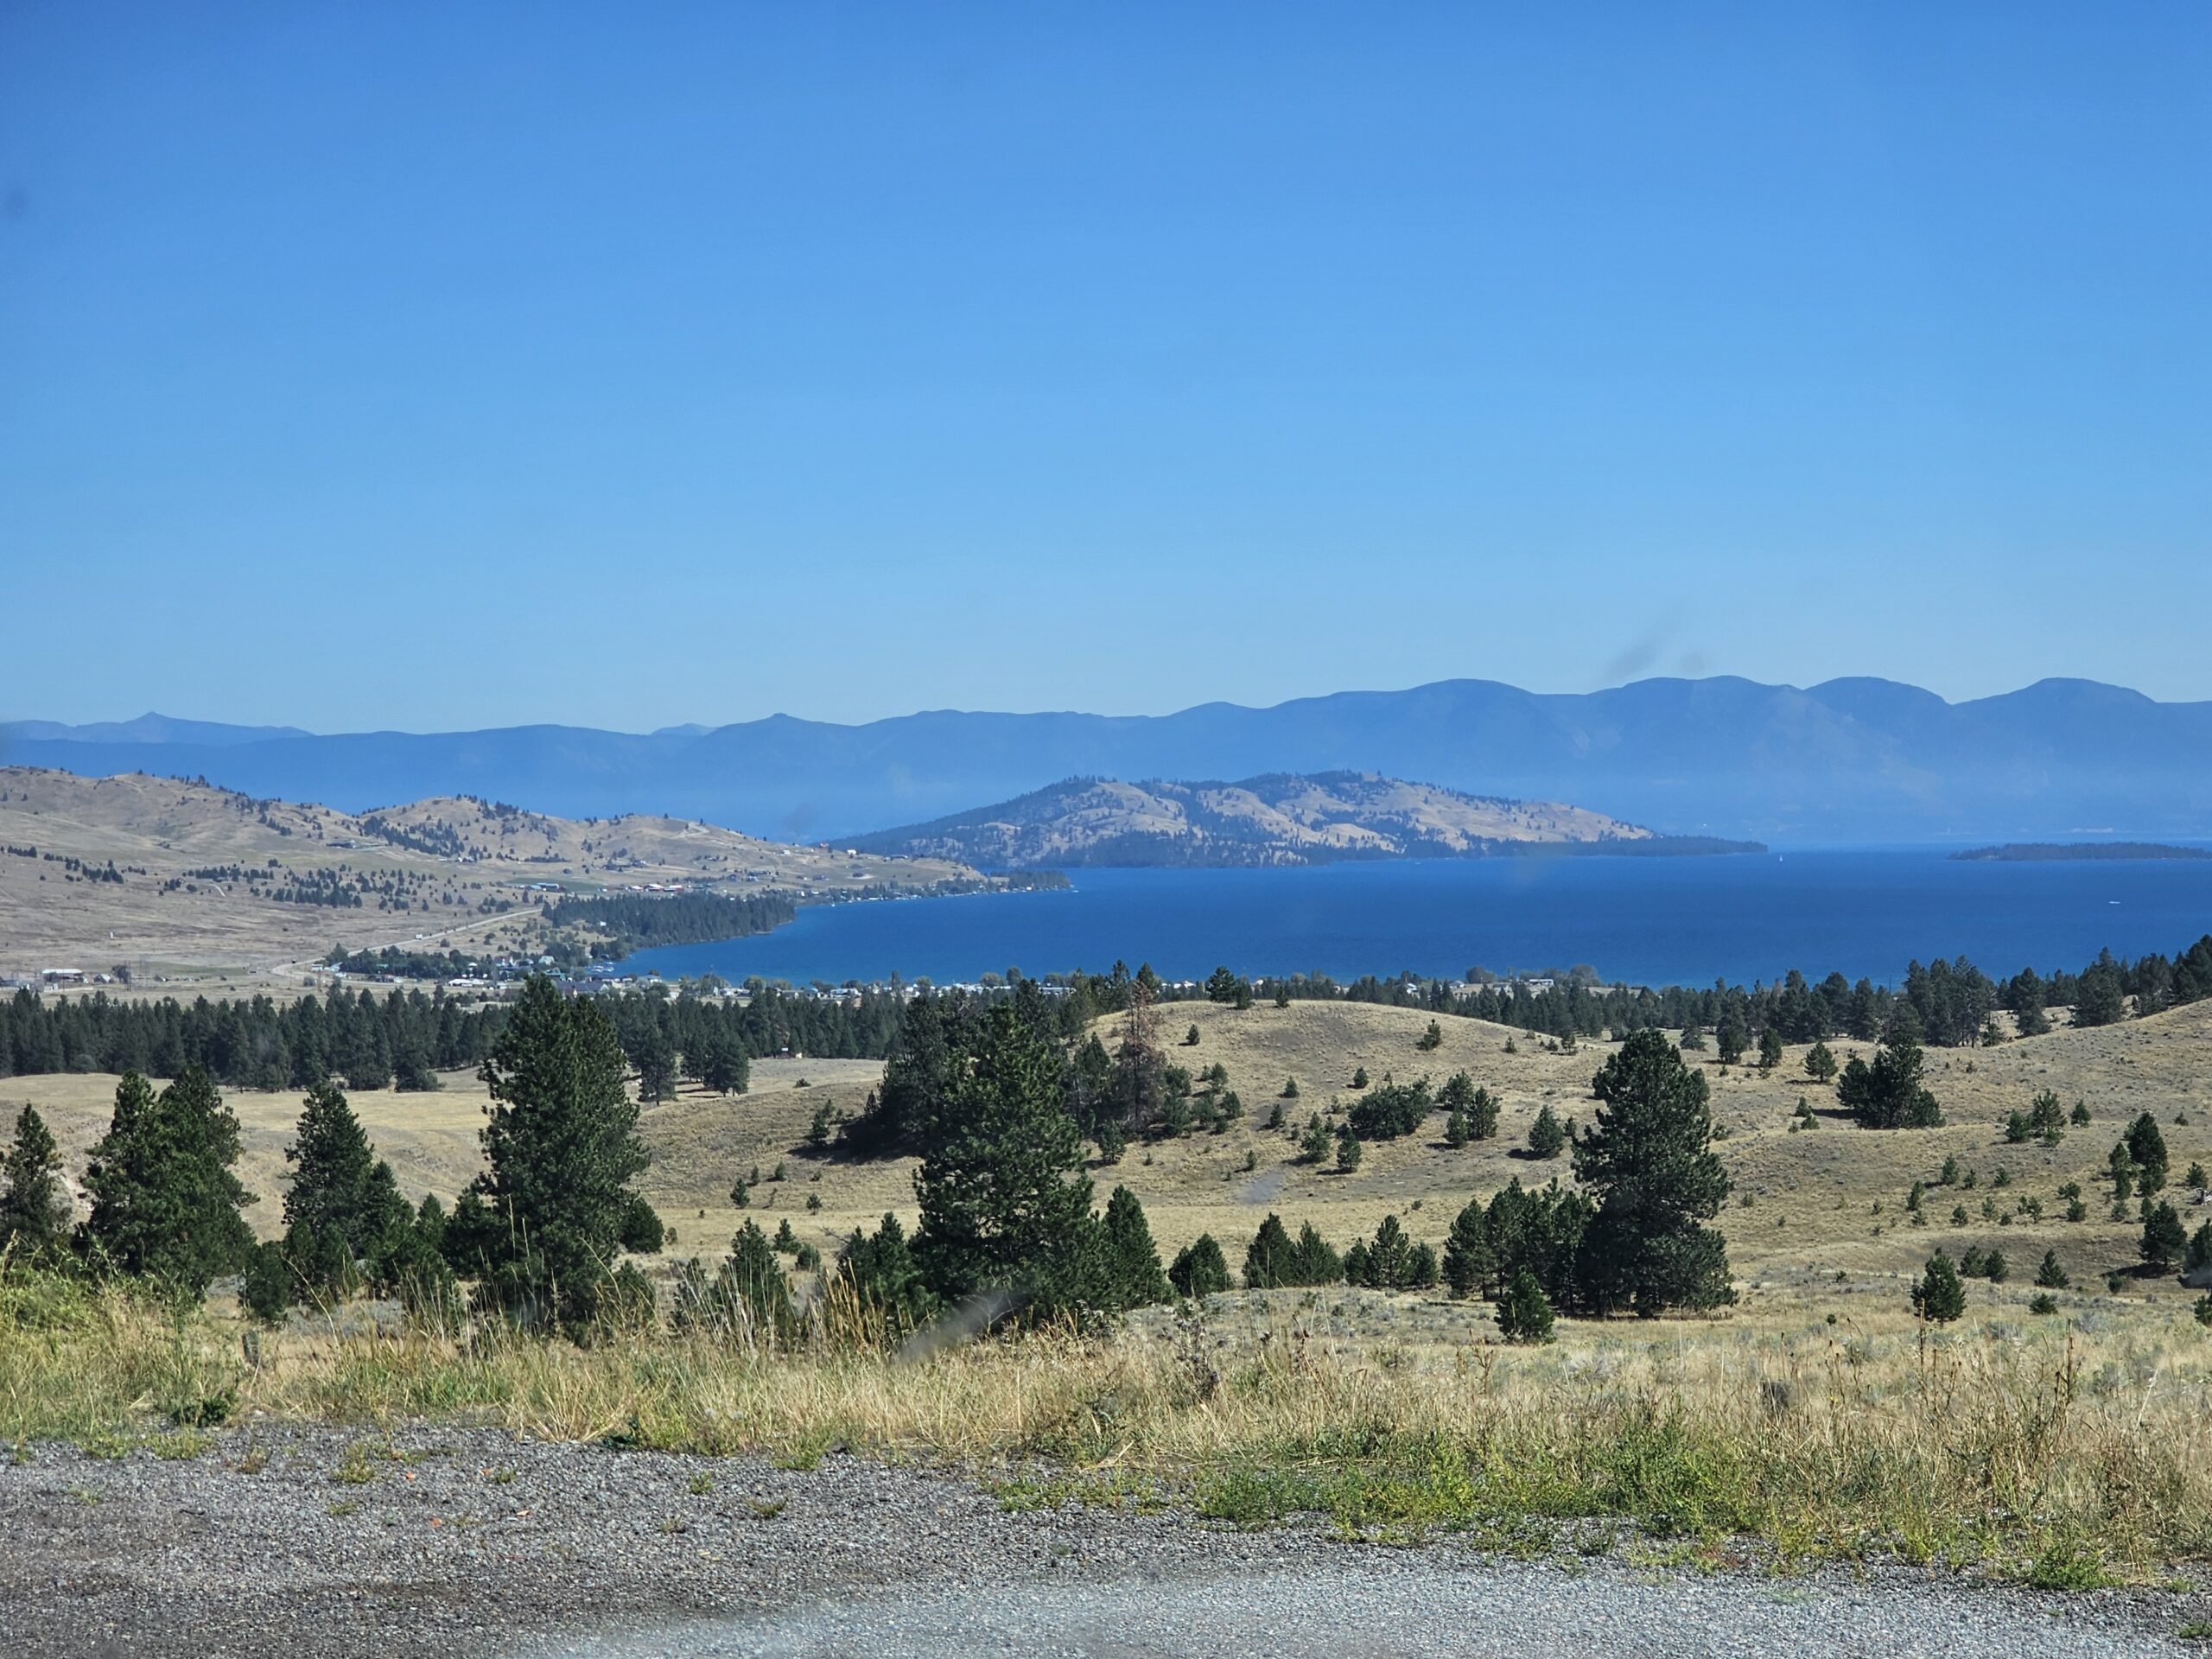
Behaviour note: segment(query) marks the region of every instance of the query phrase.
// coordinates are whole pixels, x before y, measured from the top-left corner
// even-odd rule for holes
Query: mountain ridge
[[[360,733],[181,743],[25,735],[26,724],[0,725],[0,759],[97,775],[152,767],[265,795],[321,800],[349,810],[446,793],[486,793],[563,817],[663,811],[783,839],[851,836],[1013,798],[1070,777],[1233,778],[1370,770],[1489,796],[1566,801],[1669,832],[1784,842],[2045,838],[2097,831],[2188,837],[2212,824],[2212,702],[2158,702],[2127,688],[2061,677],[1959,703],[1897,681],[1846,676],[1807,689],[1719,677],[1647,679],[1590,693],[1532,693],[1487,679],[1450,679],[1397,690],[1346,690],[1257,708],[1216,701],[1160,716],[933,709],[848,726],[781,714],[704,730],[633,734],[551,724],[438,734]]]

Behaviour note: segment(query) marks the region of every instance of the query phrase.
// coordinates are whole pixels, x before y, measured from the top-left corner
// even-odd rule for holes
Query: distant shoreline
[[[2011,862],[2195,860],[2212,859],[2212,849],[2152,842],[2103,842],[2054,843],[2047,842],[2009,843],[1960,850],[1948,855],[1954,861]]]

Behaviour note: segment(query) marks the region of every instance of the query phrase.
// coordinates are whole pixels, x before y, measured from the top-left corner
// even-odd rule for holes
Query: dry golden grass
[[[1046,1332],[904,1361],[822,1331],[791,1351],[625,1333],[588,1346],[483,1333],[465,1341],[402,1330],[334,1336],[321,1321],[259,1337],[250,1352],[223,1313],[180,1314],[18,1271],[0,1271],[0,1438],[70,1438],[103,1452],[144,1442],[172,1454],[196,1455],[206,1425],[263,1414],[385,1427],[425,1420],[498,1424],[536,1435],[719,1453],[760,1450],[803,1466],[830,1447],[1001,1471],[1007,1503],[1184,1501],[1242,1525],[1316,1510],[1350,1533],[1390,1537],[1446,1526],[1510,1544],[1557,1541],[1561,1529],[1618,1519],[1710,1549],[1752,1534],[1788,1560],[1878,1553],[1970,1564],[2066,1588],[2158,1573],[2212,1554],[2212,1400],[2202,1334],[2181,1323],[2088,1331],[1973,1321],[1939,1334],[1915,1332],[1884,1309],[1864,1328],[1696,1324],[1606,1325],[1552,1349],[1332,1353],[1307,1334],[1325,1294],[1252,1298],[1263,1338],[1238,1341],[1205,1319],[1145,1323],[1107,1340]]]
[[[2019,1292],[2048,1248],[2085,1292],[2134,1264],[2139,1224],[2109,1221],[2096,1179],[2126,1122],[2147,1109],[2161,1122],[2177,1181],[2193,1160],[2212,1166],[2212,1003],[2115,1027],[2056,1033],[1990,1049],[1929,1052],[1929,1077],[1951,1121],[1944,1129],[1872,1133],[1829,1115],[1815,1132],[1789,1132],[1799,1096],[1833,1115],[1834,1094],[1803,1077],[1800,1048],[1770,1077],[1707,1064],[1735,1196],[1720,1218],[1743,1298],[1732,1319],[1827,1310],[1820,1298],[1878,1292],[1903,1305],[1903,1284],[1936,1246],[2002,1249]],[[1101,1192],[1125,1183],[1141,1198],[1164,1255],[1211,1231],[1236,1266],[1267,1211],[1315,1224],[1341,1247],[1395,1211],[1415,1236],[1440,1245],[1458,1208],[1518,1177],[1526,1184],[1572,1177],[1567,1159],[1542,1163],[1515,1155],[1541,1104],[1567,1116],[1588,1112],[1588,1081],[1611,1046],[1592,1042],[1567,1055],[1493,1025],[1444,1018],[1440,1051],[1417,1052],[1427,1014],[1368,1005],[1300,1002],[1286,1010],[1176,1004],[1162,1009],[1162,1033],[1172,1046],[1195,1023],[1201,1040],[1169,1054],[1195,1071],[1221,1062],[1246,1111],[1227,1131],[1131,1147],[1120,1164],[1091,1170]],[[643,1134],[655,1160],[640,1185],[678,1235],[670,1255],[718,1255],[743,1217],[728,1202],[737,1176],[785,1166],[785,1179],[756,1187],[749,1213],[770,1227],[788,1216],[798,1236],[831,1254],[846,1236],[891,1211],[913,1221],[912,1160],[860,1163],[810,1154],[804,1135],[817,1107],[855,1113],[880,1075],[876,1063],[800,1058],[755,1061],[752,1091],[732,1098],[691,1092],[643,1112]],[[1292,1131],[1338,1098],[1363,1065],[1374,1079],[1468,1073],[1504,1102],[1497,1139],[1455,1151],[1442,1145],[1440,1114],[1422,1135],[1372,1146],[1353,1174],[1300,1162]],[[475,1169],[484,1091],[471,1077],[452,1074],[437,1094],[359,1093],[353,1103],[408,1193],[452,1196]],[[105,1124],[115,1079],[73,1075],[0,1080],[0,1107],[29,1099],[48,1118],[75,1167]],[[264,1200],[250,1213],[264,1232],[276,1224],[287,1144],[302,1097],[238,1091],[227,1096],[245,1129],[245,1179]],[[2088,1103],[2094,1122],[2055,1147],[2005,1145],[1999,1123],[2044,1087]],[[1979,1174],[1971,1192],[1931,1186],[1917,1227],[1903,1211],[1913,1179],[1934,1180],[1947,1154]],[[2192,1298],[2172,1282],[2129,1282],[2126,1302],[2176,1307]],[[2067,1224],[2057,1186],[2079,1180],[2090,1201],[2090,1220]],[[1300,1081],[1284,1130],[1262,1127],[1287,1076]],[[2174,1192],[2192,1232],[2205,1211]],[[1983,1199],[2014,1218],[2005,1225],[1981,1215]],[[2042,1201],[2040,1221],[2017,1208],[2025,1196]],[[1961,1202],[1968,1224],[1948,1224]]]
[[[2081,1585],[2212,1554],[2212,1344],[2174,1281],[2104,1290],[2103,1273],[2133,1266],[2137,1226],[2105,1221],[2092,1180],[2127,1119],[2147,1109],[2161,1119],[2177,1172],[2212,1156],[2212,1007],[1930,1058],[1931,1081],[1953,1121],[1940,1131],[1866,1133],[1832,1117],[1811,1133],[1787,1129],[1798,1095],[1832,1105],[1789,1062],[1772,1077],[1713,1069],[1722,1153],[1744,1198],[1722,1216],[1742,1300],[1715,1319],[1562,1323],[1548,1349],[1505,1348],[1483,1304],[1350,1290],[1228,1294],[1191,1317],[1154,1309],[1103,1342],[1050,1336],[974,1345],[911,1364],[825,1334],[779,1355],[671,1338],[575,1345],[482,1336],[473,1341],[310,1319],[264,1337],[251,1366],[227,1300],[179,1319],[110,1294],[0,1277],[0,1433],[119,1443],[155,1424],[255,1410],[335,1421],[484,1420],[538,1433],[721,1452],[757,1446],[801,1461],[839,1443],[880,1455],[1008,1465],[1007,1502],[1179,1497],[1238,1522],[1317,1509],[1353,1531],[1464,1525],[1505,1541],[1581,1517],[1619,1517],[1702,1540],[1757,1533],[1786,1555],[1879,1551],[1991,1565],[2050,1585]],[[1126,1181],[1142,1198],[1164,1253],[1211,1230],[1236,1264],[1266,1211],[1316,1224],[1341,1244],[1392,1211],[1434,1243],[1467,1196],[1568,1170],[1510,1156],[1541,1103],[1578,1114],[1607,1045],[1563,1055],[1497,1027],[1446,1019],[1440,1052],[1416,1052],[1427,1015],[1379,1007],[1303,1003],[1286,1010],[1169,1007],[1163,1027],[1194,1071],[1221,1061],[1248,1110],[1227,1132],[1135,1147],[1098,1182]],[[744,1097],[686,1096],[643,1114],[655,1162],[642,1185],[679,1236],[669,1255],[719,1255],[741,1217],[728,1198],[735,1175],[785,1165],[747,1212],[830,1250],[888,1209],[912,1218],[911,1160],[860,1165],[806,1154],[804,1134],[818,1104],[856,1110],[880,1068],[803,1058],[760,1061]],[[1454,1152],[1431,1133],[1376,1147],[1351,1176],[1300,1165],[1287,1134],[1261,1127],[1286,1075],[1300,1082],[1291,1122],[1343,1096],[1357,1065],[1376,1078],[1469,1071],[1505,1102],[1499,1140]],[[455,1077],[441,1094],[355,1096],[354,1103],[408,1190],[452,1193],[475,1167],[481,1088]],[[2008,1285],[1971,1284],[1966,1319],[1933,1332],[1912,1323],[1905,1284],[1935,1246],[2002,1248],[2014,1268]],[[11,1078],[0,1098],[36,1100],[76,1163],[105,1121],[112,1078]],[[259,1224],[273,1227],[296,1096],[238,1094]],[[2005,1146],[1996,1123],[2043,1087],[2088,1102],[2095,1121],[2055,1147]],[[1980,1173],[1971,1194],[1931,1189],[1920,1227],[1902,1214],[1910,1181],[1932,1177],[1948,1154]],[[2075,1279],[2054,1316],[2032,1313],[2031,1273],[2050,1247]],[[2043,1220],[1983,1221],[1979,1200],[2042,1197]],[[2099,1219],[2066,1224],[2056,1186],[2081,1179]],[[1962,1197],[1973,1224],[1948,1224]]]

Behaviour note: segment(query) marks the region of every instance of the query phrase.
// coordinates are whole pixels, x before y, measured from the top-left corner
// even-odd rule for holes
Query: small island
[[[2018,862],[2181,860],[2212,859],[2212,849],[2135,842],[2060,842],[2008,843],[1956,851],[1949,855],[1953,861]]]

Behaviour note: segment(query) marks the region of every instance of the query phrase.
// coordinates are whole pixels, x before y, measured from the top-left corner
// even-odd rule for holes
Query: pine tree
[[[1410,1281],[1412,1243],[1395,1214],[1385,1214],[1366,1253],[1367,1282],[1374,1287],[1386,1290],[1407,1287]]]
[[[543,976],[528,982],[480,1073],[492,1097],[482,1139],[489,1168],[473,1183],[499,1223],[486,1242],[488,1267],[486,1287],[493,1302],[524,1321],[569,1328],[594,1319],[612,1291],[611,1269],[635,1195],[628,1184],[649,1162],[637,1134],[638,1109],[624,1090],[625,1056],[606,1011],[585,998],[565,998]]]
[[[293,1294],[313,1289],[337,1294],[352,1287],[357,1260],[379,1261],[398,1246],[394,1236],[411,1220],[389,1165],[380,1162],[344,1094],[328,1081],[309,1090],[286,1159],[294,1167],[284,1203],[285,1253],[294,1272]]]
[[[895,1338],[922,1326],[934,1312],[936,1304],[924,1283],[904,1232],[895,1216],[887,1212],[877,1232],[871,1236],[856,1230],[839,1254],[838,1273],[864,1308],[884,1321],[887,1335]]]
[[[2172,1204],[2162,1201],[2152,1209],[2145,1221],[2139,1253],[2146,1267],[2159,1273],[2170,1270],[2182,1260],[2188,1243],[2184,1228]]]
[[[1171,1299],[1167,1277],[1163,1274],[1153,1237],[1139,1199],[1125,1186],[1116,1185],[1109,1198],[1103,1219],[1114,1306],[1125,1309],[1157,1305]]]
[[[797,1322],[787,1277],[774,1248],[757,1224],[748,1218],[732,1240],[730,1255],[710,1281],[693,1262],[678,1272],[673,1319],[677,1329],[728,1337],[748,1333],[757,1340],[788,1341],[796,1332]]]
[[[1553,1309],[1540,1284],[1527,1268],[1519,1269],[1497,1306],[1497,1322],[1501,1335],[1505,1340],[1518,1344],[1537,1344],[1551,1340],[1554,1317]]]
[[[1939,1104],[1921,1081],[1924,1055],[1918,1043],[1902,1031],[1878,1052],[1872,1066],[1854,1055],[1845,1067],[1836,1087],[1839,1103],[1853,1110],[1864,1128],[1883,1129],[1941,1127],[1944,1121]]]
[[[1916,1314],[1932,1323],[1946,1323],[1956,1320],[1965,1311],[1965,1293],[1962,1281],[1948,1257],[1939,1249],[1929,1261],[1923,1277],[1912,1290],[1912,1302]]]
[[[1249,1289],[1271,1289],[1295,1282],[1295,1248],[1278,1214],[1270,1212],[1264,1219],[1247,1249],[1244,1263],[1244,1282]]]
[[[922,1218],[913,1248],[931,1293],[946,1300],[959,1300],[988,1287],[1028,1297],[1038,1308],[1103,1306],[1111,1290],[1097,1281],[1103,1260],[1074,1124],[1061,1108],[1059,1057],[1042,1038],[1001,1006],[987,1014],[971,1071],[952,1088],[933,1143],[914,1179]]]
[[[61,1161],[55,1141],[34,1107],[27,1103],[17,1116],[14,1142],[0,1166],[6,1190],[0,1197],[0,1254],[19,1263],[42,1261],[55,1255],[65,1243],[73,1209],[60,1175]]]
[[[1697,1224],[1715,1216],[1730,1183],[1712,1144],[1709,1088],[1705,1075],[1683,1066],[1679,1052],[1655,1030],[1634,1032],[1592,1080],[1599,1103],[1595,1125],[1574,1148],[1575,1173],[1599,1207],[1581,1242],[1580,1274],[1583,1295],[1600,1313],[1624,1305],[1648,1317],[1674,1306],[1709,1307],[1734,1300],[1724,1241],[1717,1231]]]
[[[239,1211],[254,1199],[231,1171],[239,1152],[238,1125],[204,1071],[188,1065],[158,1096],[137,1072],[126,1072],[118,1084],[111,1128],[94,1150],[85,1183],[93,1202],[86,1236],[95,1262],[121,1272],[159,1280],[197,1298],[214,1278],[245,1266],[255,1241]]]
[[[1778,1033],[1771,1029],[1762,1031],[1758,1042],[1759,1066],[1763,1071],[1771,1073],[1781,1063],[1784,1056],[1783,1044]]]
[[[2161,1131],[2153,1116],[2145,1111],[2131,1125],[2123,1141],[2126,1160],[2135,1167],[2137,1190],[2145,1194],[2154,1193],[2164,1185],[2169,1170],[2169,1153]]]
[[[1837,1064],[1834,1055],[1824,1041],[1817,1041],[1808,1052],[1805,1064],[1807,1075],[1816,1083],[1825,1084],[1836,1076]]]
[[[1204,1234],[1178,1253],[1166,1275],[1177,1292],[1193,1300],[1230,1289],[1228,1269],[1219,1245],[1210,1234]]]
[[[1471,1138],[1467,1116],[1464,1110],[1454,1108],[1448,1115],[1444,1139],[1446,1146],[1455,1149],[1464,1147]]]
[[[1567,1138],[1565,1129],[1549,1103],[1545,1103],[1530,1128],[1527,1148],[1532,1156],[1541,1160],[1557,1157],[1566,1148]]]
[[[1357,1170],[1363,1160],[1363,1153],[1361,1143],[1347,1126],[1339,1135],[1336,1141],[1337,1167],[1339,1173],[1348,1174]]]
[[[1454,1296],[1463,1298],[1475,1294],[1492,1279],[1496,1258],[1489,1243],[1484,1211],[1479,1198],[1471,1199],[1455,1219],[1446,1243],[1441,1265],[1444,1280]]]
[[[1409,1255],[1404,1283],[1406,1288],[1415,1290],[1434,1289],[1440,1277],[1438,1255],[1433,1247],[1426,1242],[1416,1242]]]
[[[2046,1289],[2062,1289],[2069,1287],[2070,1281],[2056,1256],[2055,1250],[2047,1249],[2035,1277],[2035,1284],[2039,1287]]]

